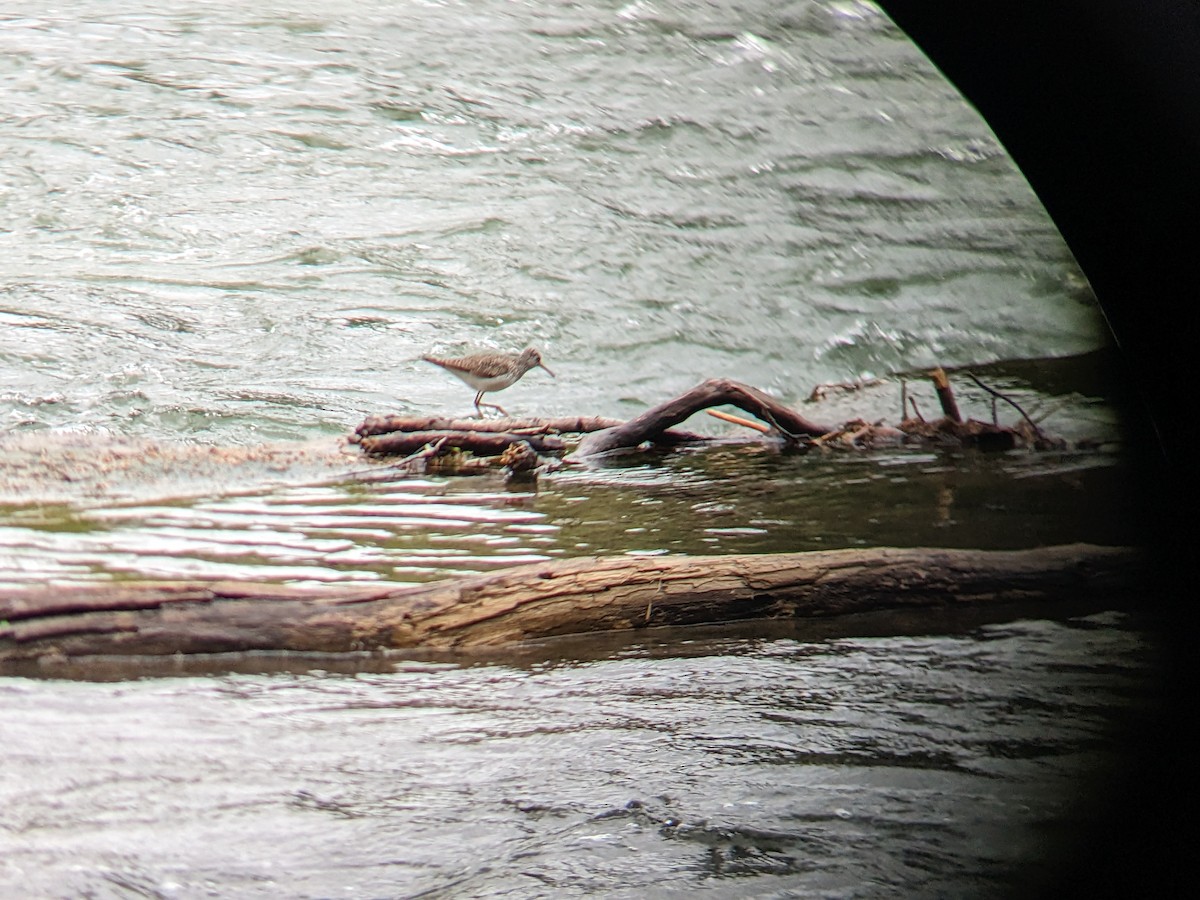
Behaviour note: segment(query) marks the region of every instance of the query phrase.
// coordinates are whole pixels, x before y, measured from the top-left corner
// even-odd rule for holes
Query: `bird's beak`
[[[553,377],[556,377],[554,373],[547,367],[543,364],[539,363],[538,365],[546,371]]]

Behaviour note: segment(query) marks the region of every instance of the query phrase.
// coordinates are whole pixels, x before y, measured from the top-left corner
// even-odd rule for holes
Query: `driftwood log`
[[[349,440],[368,454],[385,456],[413,453],[426,446],[439,444],[447,450],[465,450],[480,456],[500,455],[512,443],[523,441],[540,453],[562,454],[567,448],[560,434],[584,435],[626,426],[625,420],[601,417],[580,417],[473,419],[395,415],[376,415],[369,417],[360,424]],[[668,445],[707,440],[700,435],[668,429],[659,429],[656,436],[659,442]]]
[[[563,453],[567,448],[562,439],[552,434],[525,433],[504,431],[496,432],[484,432],[457,430],[417,431],[402,431],[364,438],[360,442],[365,452],[384,455],[405,455],[414,453],[429,445],[446,445],[455,449],[464,450],[483,456],[500,455],[513,444],[523,442],[539,453]]]
[[[596,417],[460,419],[390,415],[370,416],[359,425],[351,439],[367,453],[382,456],[416,454],[424,448],[437,448],[429,456],[453,450],[464,450],[480,456],[498,456],[513,444],[524,441],[536,452],[561,455],[567,448],[559,434],[582,434],[573,456],[576,460],[622,449],[636,448],[648,443],[667,446],[711,440],[703,436],[678,430],[674,427],[699,411],[729,403],[767,423],[764,430],[794,442],[833,433],[830,427],[814,423],[752,386],[727,379],[708,379],[681,395],[656,406],[629,421]]]
[[[1121,596],[1135,584],[1143,564],[1136,550],[1079,544],[1015,551],[883,548],[740,556],[570,559],[414,587],[327,587],[319,590],[259,583],[145,583],[7,590],[0,594],[0,673],[6,663],[87,656],[197,654],[260,651],[342,652],[407,648],[434,651],[483,650],[551,636],[752,619],[826,617],[879,610],[1052,600],[1084,594],[1093,598]]]
[[[645,445],[670,446],[713,439],[679,430],[675,427],[696,413],[708,409],[714,416],[754,429],[767,440],[793,447],[845,446],[862,448],[906,442],[948,444],[1003,451],[1029,445],[1037,449],[1062,447],[1062,442],[1047,438],[1018,404],[966,373],[968,377],[993,397],[993,418],[996,399],[1006,401],[1023,417],[1015,427],[962,418],[947,374],[940,367],[929,373],[943,414],[938,420],[926,421],[902,382],[902,420],[897,427],[856,419],[837,427],[814,422],[754,387],[733,380],[713,377],[627,421],[597,417],[458,419],[388,415],[368,417],[350,439],[368,453],[376,456],[416,455],[411,464],[427,472],[435,460],[457,449],[482,457],[496,457],[522,441],[535,453],[561,457],[569,449],[560,435],[582,435],[568,461],[579,461],[611,452],[639,448]],[[480,471],[498,464],[472,464],[455,460],[446,471]],[[758,421],[743,419],[713,409],[732,404]],[[536,468],[523,456],[521,468]]]
[[[601,430],[622,424],[624,420],[601,417],[548,417],[487,419],[483,418],[458,418],[385,414],[370,416],[359,425],[352,440],[358,441],[375,436],[401,431],[464,431],[474,433],[488,433],[513,432],[523,434],[541,434],[584,433]]]

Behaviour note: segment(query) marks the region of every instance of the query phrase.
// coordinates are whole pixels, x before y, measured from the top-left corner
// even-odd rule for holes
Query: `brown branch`
[[[512,444],[524,441],[537,451],[555,453],[564,452],[566,446],[561,438],[551,435],[458,431],[418,431],[383,434],[361,438],[360,445],[365,452],[380,455],[395,455],[412,453],[431,443],[444,442],[446,446],[470,451],[481,456],[502,454]]]
[[[912,407],[913,419],[903,418],[898,430],[877,424],[865,427],[856,421],[836,429],[812,422],[755,387],[727,379],[710,379],[626,422],[598,417],[459,419],[391,415],[368,417],[350,438],[371,454],[403,455],[417,452],[429,442],[442,442],[447,450],[462,449],[481,457],[498,455],[514,442],[523,439],[538,453],[561,455],[567,447],[558,434],[582,434],[571,461],[649,443],[666,446],[712,439],[676,430],[675,426],[695,413],[706,409],[714,416],[768,433],[772,430],[789,441],[809,446],[824,436],[827,443],[839,440],[849,446],[893,444],[905,436],[938,443],[957,441],[966,446],[1003,450],[1031,443],[1037,447],[1051,444],[1019,405],[973,378],[983,389],[1016,407],[1032,430],[1032,439],[1024,425],[1019,429],[962,419],[947,373],[940,366],[930,372],[944,416],[935,422],[926,422],[905,380],[901,380],[902,415],[906,406]],[[767,423],[762,426],[711,408],[731,404]],[[454,470],[464,472],[473,467],[460,467]]]
[[[371,415],[359,425],[355,432],[358,439],[395,432],[456,431],[454,432],[572,434],[596,431],[622,424],[622,420],[602,417],[509,418],[491,419],[463,419],[440,417],[395,415]]]
[[[709,379],[677,397],[650,409],[623,425],[584,435],[575,453],[575,457],[587,457],[619,449],[636,447],[645,442],[657,440],[665,431],[705,408],[730,404],[778,428],[784,435],[792,438],[820,436],[832,429],[811,422],[754,387],[727,379]]]
[[[935,388],[944,416],[954,422],[959,423],[963,422],[948,378],[943,368],[939,367],[929,373],[933,381]]]
[[[995,399],[1002,400],[1012,406],[1024,419],[1029,425],[1037,438],[1043,439],[1043,435],[1037,425],[1021,406],[1001,392],[988,386],[970,372],[964,372],[967,376],[979,387],[991,395],[993,399],[993,421],[996,417],[995,408]]]
[[[912,408],[915,419],[921,423],[926,422],[920,411],[915,397],[909,396],[909,402]]]

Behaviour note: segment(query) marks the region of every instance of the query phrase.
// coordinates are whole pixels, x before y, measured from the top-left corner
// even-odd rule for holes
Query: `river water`
[[[413,582],[570,555],[761,552],[871,545],[1023,547],[1077,540],[1129,543],[1140,513],[1123,465],[1108,337],[1086,281],[1038,201],[980,118],[870,2],[434,2],[149,4],[125,11],[95,0],[50,7],[13,0],[0,16],[0,587],[149,577],[250,578],[305,583]],[[89,679],[0,678],[0,896],[558,896],[705,893],[711,896],[998,896],[1050,863],[1056,842],[1078,825],[1084,784],[1116,760],[1103,735],[1150,693],[1155,671],[1148,630],[1124,611],[1088,607],[1010,611],[987,620],[847,624],[839,633],[762,629],[558,643],[506,658],[428,661],[228,659],[175,675],[96,667]],[[906,451],[785,455],[746,446],[614,461],[510,486],[497,476],[365,481],[346,474],[372,467],[341,440],[366,414],[468,414],[472,392],[419,356],[537,345],[557,378],[536,369],[500,398],[513,413],[629,416],[714,374],[759,385],[817,420],[898,419],[901,376],[929,415],[937,406],[919,373],[930,366],[969,367],[1068,441],[1063,451],[998,455]],[[990,397],[956,374],[965,412],[989,419]],[[874,380],[861,390],[808,402],[814,384]]]

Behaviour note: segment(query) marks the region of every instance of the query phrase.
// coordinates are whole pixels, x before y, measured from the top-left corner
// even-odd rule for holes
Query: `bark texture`
[[[820,617],[889,609],[1056,599],[1067,597],[1119,595],[1134,588],[1143,564],[1136,550],[1078,544],[1017,551],[876,548],[741,556],[571,559],[415,587],[302,589],[283,585],[219,583],[156,583],[27,589],[0,593],[0,662],[58,656],[195,654],[260,650],[340,652],[390,648],[419,648],[428,650],[487,649],[557,635],[762,618]]]

